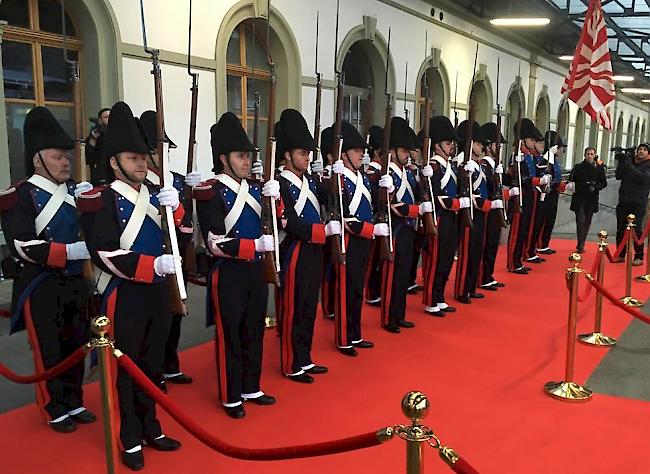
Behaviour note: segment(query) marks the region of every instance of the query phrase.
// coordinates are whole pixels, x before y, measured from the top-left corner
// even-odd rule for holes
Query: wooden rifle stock
[[[263,234],[274,236],[274,251],[266,252],[264,258],[265,276],[266,282],[279,287],[279,262],[278,237],[276,207],[275,203],[272,197],[262,197],[262,218]],[[269,117],[267,137],[267,144],[264,168],[264,180],[265,182],[275,178],[275,166],[276,140],[274,136],[274,116],[275,118],[276,80],[274,70],[274,65],[272,64],[272,74],[269,93],[269,100],[268,109]]]
[[[338,74],[337,94],[336,117],[332,148],[335,159],[340,159],[342,140],[341,136],[342,126],[343,102],[343,84],[341,75]],[[329,179],[331,201],[329,207],[329,216],[331,220],[337,220],[341,221],[341,227],[343,231],[344,222],[343,217],[340,211],[341,203],[340,201],[341,181],[339,176],[332,172]],[[339,263],[345,263],[345,254],[342,240],[340,235],[332,235],[330,237],[332,261]]]
[[[190,123],[188,145],[188,155],[186,171],[188,175],[195,170],[196,150],[196,134],[198,103],[198,74],[192,73],[191,104]],[[186,271],[191,274],[195,275],[197,274],[195,249],[193,237],[186,245],[184,252],[183,264]],[[185,185],[184,190],[184,202],[186,215],[188,213],[193,222],[194,210],[194,203],[191,186]]]
[[[497,116],[496,129],[497,129],[495,141],[496,146],[495,151],[495,166],[500,165],[501,145],[501,119],[500,108],[497,106]],[[495,195],[497,199],[503,200],[503,187],[500,175],[494,172],[493,177],[496,192]],[[497,217],[499,225],[503,228],[507,227],[507,217],[504,204],[503,212],[498,212],[498,217]]]
[[[382,261],[393,261],[392,246],[392,235],[390,209],[390,197],[387,189],[385,193],[380,187],[378,198],[378,210],[377,212],[378,222],[388,224],[390,233],[389,237],[378,237],[379,252],[379,256]],[[392,109],[391,98],[388,94],[386,98],[387,102],[384,126],[381,162],[381,177],[389,173],[390,153],[390,139],[391,129]]]
[[[430,117],[430,100],[427,94],[424,104],[425,110],[424,117],[423,140],[422,155],[423,153],[423,165],[425,166],[429,165],[430,147],[430,141],[429,137],[430,133],[429,127]],[[437,227],[432,213],[425,213],[421,217],[425,234],[430,235],[437,235]],[[427,185],[424,188],[425,199],[431,202],[435,207],[433,191],[430,178],[426,178]]]

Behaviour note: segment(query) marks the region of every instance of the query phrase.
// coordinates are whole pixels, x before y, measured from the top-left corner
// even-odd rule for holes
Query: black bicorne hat
[[[372,150],[380,150],[383,145],[383,127],[376,125],[372,125],[374,126],[369,127],[368,131],[369,137],[369,145]]]
[[[556,145],[559,147],[566,147],[567,145],[562,138],[556,131],[551,130],[547,131],[545,135],[546,151],[548,151],[548,148],[552,147]]]
[[[496,143],[498,137],[500,143],[506,143],[505,139],[501,133],[497,128],[497,124],[493,122],[489,122],[481,125],[481,133],[484,140],[484,144]]]
[[[458,142],[460,140],[449,118],[442,115],[431,117],[429,124],[429,132],[432,144],[447,141],[453,141]]]
[[[350,123],[346,121],[342,121],[341,134],[343,139],[342,152],[346,152],[352,149],[365,149],[370,147],[366,142],[362,136],[354,126]]]
[[[514,130],[515,140],[530,138],[535,140],[540,141],[544,140],[544,137],[531,120],[527,118],[521,118],[521,133],[519,137],[516,137],[517,131],[517,123],[515,123]]]
[[[474,121],[471,124],[471,131],[467,129],[470,127],[470,120],[464,120],[457,126],[456,132],[459,138],[459,142],[464,143],[467,137],[469,131],[470,137],[473,142],[479,142],[483,143],[484,139],[483,135],[481,132],[481,128],[478,122]]]
[[[328,128],[323,129],[321,133],[320,139],[321,151],[321,155],[324,161],[328,160],[327,159],[327,155],[333,152],[332,148],[333,142],[333,131],[331,127],[326,127]]]
[[[23,128],[23,134],[25,158],[25,168],[28,176],[34,174],[33,159],[34,155],[42,150],[51,149],[69,150],[74,148],[75,144],[74,140],[68,135],[50,111],[49,109],[40,106],[32,109],[26,116]]]
[[[411,135],[411,139],[413,143],[412,148],[412,150],[422,150],[423,146],[423,142],[419,135],[411,128],[409,127]]]
[[[283,155],[285,151],[293,149],[302,149],[312,151],[316,151],[316,144],[304,118],[296,109],[285,109],[281,114],[276,129],[276,138],[278,141],[277,147],[278,153]]]
[[[246,152],[253,152],[255,149],[236,115],[231,112],[226,112],[221,117],[217,123],[212,126],[210,130],[211,138],[210,142],[211,144],[213,159],[213,171],[216,173],[221,173],[223,166],[219,157],[235,151]]]
[[[404,148],[408,150],[413,149],[415,145],[411,135],[411,130],[405,119],[401,117],[391,117],[390,143],[389,145],[391,149]]]
[[[156,149],[158,144],[157,127],[157,121],[156,112],[152,110],[147,110],[141,114],[140,119],[146,133],[146,136],[149,144],[152,149]],[[170,149],[174,149],[178,147],[169,137],[165,130],[165,138],[168,144]]]
[[[152,150],[146,137],[146,133],[140,121],[135,118],[129,106],[123,102],[117,102],[111,109],[108,125],[104,137],[104,147],[103,156],[106,161],[112,157],[122,152],[129,152],[145,154],[149,154]]]

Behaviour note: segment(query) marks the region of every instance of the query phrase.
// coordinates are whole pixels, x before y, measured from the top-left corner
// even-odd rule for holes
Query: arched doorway
[[[360,133],[366,134],[369,127],[373,125],[375,104],[378,94],[384,95],[380,85],[378,90],[372,65],[373,61],[379,60],[379,56],[370,40],[359,40],[352,44],[345,55],[342,68],[342,73],[345,81],[344,90],[343,119],[348,121],[354,125]]]
[[[640,142],[647,142],[646,122],[645,120],[644,120],[641,127]]]
[[[598,142],[599,125],[597,121],[593,120],[591,120],[590,124],[589,133],[588,146],[592,147],[597,148]]]
[[[623,140],[624,122],[623,117],[623,113],[621,112],[618,119],[616,126],[615,135],[615,141],[614,146],[618,147],[622,146]]]
[[[634,138],[633,145],[631,146],[636,146],[639,144],[640,132],[640,118],[637,118],[635,125],[634,132]]]
[[[573,154],[572,161],[574,165],[581,162],[583,157],[585,134],[585,114],[582,109],[578,109],[576,117],[575,128],[575,132]]]
[[[627,131],[626,143],[626,147],[630,147],[634,146],[634,117],[630,117],[629,119]]]
[[[538,99],[536,107],[535,118],[535,123],[539,130],[544,133],[550,129],[550,102],[548,96],[544,94]]]
[[[525,98],[522,87],[517,84],[512,87],[509,93],[506,108],[506,124],[504,132],[504,137],[506,141],[516,147],[519,143],[512,143],[519,138],[515,136],[515,125],[519,117],[525,117]]]
[[[485,80],[479,80],[473,83],[470,93],[470,103],[473,103],[475,108],[475,120],[481,124],[483,124],[492,121],[492,104],[489,90]]]
[[[568,101],[564,98],[561,102],[558,112],[558,118],[557,132],[565,141],[568,140],[569,124],[569,117],[570,119]]]
[[[431,56],[426,59],[421,68],[418,78],[418,84],[416,114],[418,118],[416,125],[419,131],[424,125],[424,104],[426,92],[425,79],[428,84],[429,96],[431,103],[431,116],[442,115],[448,115],[449,111],[449,88],[447,72],[444,64],[440,62],[438,67],[428,65],[435,63],[435,59]]]

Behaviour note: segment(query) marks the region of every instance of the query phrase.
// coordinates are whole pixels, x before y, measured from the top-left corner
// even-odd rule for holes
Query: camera
[[[619,146],[610,149],[610,151],[615,153],[615,160],[628,159],[633,159],[635,155],[636,150],[634,147],[628,148],[623,148]]]

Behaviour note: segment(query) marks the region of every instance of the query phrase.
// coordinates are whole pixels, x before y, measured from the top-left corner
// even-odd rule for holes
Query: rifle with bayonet
[[[174,255],[175,274],[166,277],[169,286],[172,314],[186,314],[186,308],[184,303],[187,298],[183,275],[182,267],[172,209],[167,206],[161,206],[160,212],[161,216],[161,227],[163,239],[163,252]],[[159,58],[159,50],[149,47],[147,42],[144,4],[144,0],[140,0],[140,5],[144,51],[151,56],[152,66],[152,73],[154,80],[156,111],[156,126],[158,141],[156,148],[161,176],[163,181],[162,186],[171,186],[170,178],[171,174],[168,170],[168,166],[166,150],[168,144],[165,133],[161,69]]]
[[[428,81],[428,65],[426,65],[424,75],[424,115],[423,138],[422,152],[423,162],[423,166],[429,166],[431,145],[430,132],[429,126],[431,114],[430,97],[430,93]],[[424,190],[425,200],[432,202],[432,213],[426,213],[422,215],[422,222],[425,234],[430,235],[437,235],[437,222],[433,190],[431,177],[426,177],[426,185]],[[427,33],[425,30],[425,59],[427,56]]]
[[[521,138],[522,112],[521,99],[518,102],[518,110],[514,142],[514,148],[511,157],[511,164],[515,166],[511,167],[514,171],[516,176],[513,177],[513,183],[515,178],[519,191],[519,197],[512,203],[514,212],[517,213],[521,213],[523,204],[522,195],[523,191],[522,187],[521,166],[521,161],[517,160],[518,156],[521,152]]]
[[[408,61],[406,61],[405,66],[405,76],[404,93],[404,97],[403,108],[405,121],[410,125],[409,115],[409,111],[407,107],[407,95],[408,73]]]
[[[456,73],[455,85],[454,102],[453,110],[454,112],[454,126],[455,130],[457,128],[459,123],[457,107],[457,102],[458,82],[458,70]]]
[[[254,113],[252,142],[254,149],[253,154],[254,152],[252,163],[255,164],[259,162],[260,158],[259,133],[260,107],[260,95],[255,84],[257,84],[255,72],[255,64],[254,60],[255,56],[253,53],[251,67],[253,87],[253,105]],[[253,20],[253,29],[252,34],[253,40],[252,47],[255,48],[256,36],[255,32],[256,22]],[[256,172],[252,177],[255,180],[259,181],[263,177]],[[272,121],[269,121],[269,126],[272,126]]]
[[[500,60],[498,57],[497,64],[497,84],[496,95],[497,115],[496,126],[495,149],[495,167],[499,165],[501,161],[501,128],[502,122],[501,111],[501,107],[499,99]],[[495,195],[496,199],[503,200],[503,186],[501,176],[494,171],[493,175],[495,190],[496,190]],[[507,226],[507,213],[506,213],[505,204],[501,212],[499,212],[499,225],[504,228]]]
[[[321,152],[320,145],[321,123],[320,124],[321,107],[322,85],[322,75],[318,70],[318,57],[319,35],[319,13],[317,10],[316,29],[316,39],[315,62],[316,88],[315,121],[314,119],[314,138],[316,145],[316,150],[315,150],[312,162],[318,161]],[[323,178],[319,172],[318,177],[319,182]]]
[[[465,208],[460,210],[461,221],[464,226],[471,228],[473,227],[473,187],[471,174],[465,170],[464,165],[472,159],[472,153],[473,143],[472,139],[473,125],[475,117],[475,109],[473,103],[473,93],[470,93],[469,105],[468,124],[465,137],[464,148],[464,162],[459,162],[457,168],[459,192],[462,197],[468,197],[470,201],[469,208]],[[455,117],[457,123],[457,113],[454,109]],[[474,72],[476,67],[476,56],[475,58]],[[456,91],[458,85],[456,83]]]
[[[382,261],[393,261],[393,253],[392,228],[390,202],[390,194],[387,188],[385,192],[380,187],[378,199],[377,219],[379,223],[388,223],[389,237],[378,237],[379,241],[379,256]],[[390,143],[392,112],[392,98],[389,90],[388,81],[388,70],[390,54],[390,48],[391,30],[389,27],[388,40],[388,52],[386,58],[385,89],[386,107],[383,135],[382,153],[381,160],[381,176],[385,175],[389,173],[389,164],[391,160]]]

